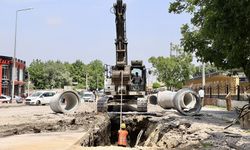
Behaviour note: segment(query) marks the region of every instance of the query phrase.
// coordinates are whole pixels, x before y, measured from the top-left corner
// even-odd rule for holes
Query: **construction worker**
[[[201,105],[204,106],[204,99],[205,93],[203,88],[201,86],[198,92],[199,95],[201,99]]]
[[[137,71],[135,75],[132,79],[132,83],[137,84],[137,85],[141,84],[142,80],[142,78],[140,77],[138,72]]]
[[[137,71],[134,77],[133,75],[132,82],[133,83],[136,90],[140,90],[140,86],[142,82],[142,79],[139,75]]]
[[[119,136],[118,134],[118,146],[126,147],[127,145],[127,141],[128,131],[126,129],[126,125],[127,124],[123,123],[121,124],[121,128],[118,132]]]

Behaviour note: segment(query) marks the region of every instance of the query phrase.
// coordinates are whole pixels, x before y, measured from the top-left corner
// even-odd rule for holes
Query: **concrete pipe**
[[[174,101],[174,96],[175,96],[177,92],[167,91],[161,91],[163,92],[158,92],[157,97],[157,101],[159,106],[160,105],[162,108],[167,109],[174,108],[174,104],[173,99]]]
[[[158,92],[157,98],[158,106],[159,104],[162,108],[167,109],[173,108],[175,109],[182,114],[190,116],[195,115],[200,112],[201,108],[201,100],[199,96],[196,92],[191,89],[187,88],[183,88],[185,89],[182,89],[177,92],[168,91]]]
[[[158,103],[157,100],[157,94],[152,94],[154,95],[149,95],[148,98],[149,103],[155,105],[159,104]]]
[[[66,91],[62,93],[58,93],[53,97],[55,98],[50,101],[50,107],[52,110],[53,111],[57,113],[67,113],[73,111],[77,108],[78,108],[78,107],[80,103],[80,99],[77,93],[73,91]]]

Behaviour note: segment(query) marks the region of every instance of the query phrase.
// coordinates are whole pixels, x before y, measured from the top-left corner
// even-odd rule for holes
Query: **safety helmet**
[[[124,123],[121,124],[121,129],[125,129],[126,128],[126,124]]]

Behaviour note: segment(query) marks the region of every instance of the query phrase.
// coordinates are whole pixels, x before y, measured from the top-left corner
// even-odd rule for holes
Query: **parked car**
[[[84,93],[81,98],[81,101],[84,102],[95,102],[95,95],[91,92],[84,92]]]
[[[38,91],[34,93],[33,94],[26,98],[25,103],[28,105],[42,105],[49,104],[50,102],[50,101],[56,93],[57,92],[51,91]]]
[[[101,90],[97,92],[99,98],[102,97],[106,96],[105,95],[104,90]]]
[[[16,102],[17,103],[23,103],[24,98],[23,98],[19,96],[17,96],[15,95],[14,99]]]
[[[6,95],[1,95],[0,98],[0,102],[5,103],[10,103],[11,97]]]

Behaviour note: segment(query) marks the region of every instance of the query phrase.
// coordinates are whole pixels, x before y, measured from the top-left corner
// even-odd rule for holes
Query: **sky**
[[[15,31],[15,18],[16,10],[33,7],[33,10],[20,12],[18,14],[17,42],[16,49],[17,58],[26,61],[28,65],[35,59],[41,59],[42,61],[53,60],[60,60],[72,63],[77,60],[81,60],[85,63],[98,59],[102,61],[106,64],[115,64],[115,17],[109,10],[117,0],[0,0],[0,55],[9,56],[13,56]],[[169,56],[170,42],[178,44],[181,38],[180,28],[182,24],[189,22],[190,18],[188,14],[177,15],[168,13],[169,4],[172,0],[124,0],[127,5],[127,22],[128,54],[129,60],[143,60],[145,65],[149,67],[148,59],[152,56]]]

